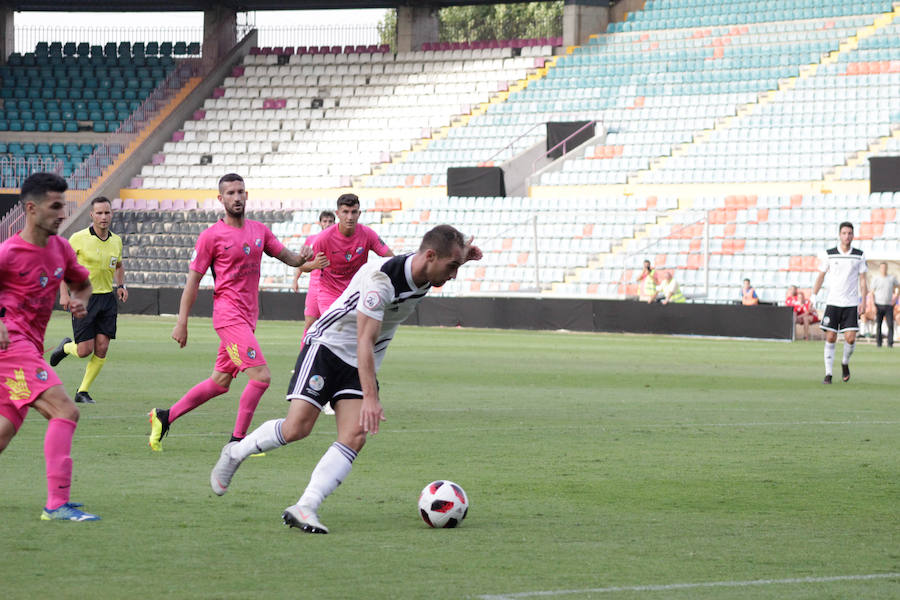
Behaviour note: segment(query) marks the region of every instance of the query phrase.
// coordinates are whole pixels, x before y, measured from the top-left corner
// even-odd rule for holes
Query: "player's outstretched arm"
[[[380,402],[376,381],[374,351],[374,346],[381,329],[381,321],[358,312],[357,319],[357,356],[358,372],[363,395],[359,424],[364,431],[373,435],[378,433],[380,422],[385,420],[382,406]]]
[[[171,336],[179,345],[182,348],[186,346],[188,333],[188,320],[191,309],[196,300],[198,293],[199,285],[203,275],[191,269],[189,270],[186,284],[182,294],[177,321]]]
[[[293,252],[289,248],[285,247],[282,250],[275,258],[292,267],[300,267],[313,258],[313,251],[311,247],[303,245],[298,253]]]

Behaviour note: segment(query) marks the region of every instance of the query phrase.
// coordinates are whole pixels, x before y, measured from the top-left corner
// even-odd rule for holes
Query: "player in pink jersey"
[[[317,298],[319,314],[323,314],[334,301],[343,293],[353,276],[367,261],[370,250],[383,257],[394,257],[393,252],[380,238],[376,232],[367,226],[359,224],[360,206],[358,197],[354,194],[342,194],[337,201],[337,211],[338,225],[325,230],[316,236],[313,246],[314,253],[324,253],[329,265],[321,271]],[[306,326],[307,330],[311,323],[307,322]]]
[[[57,175],[48,173],[35,173],[28,177],[22,187],[20,200],[25,212],[25,225],[23,230],[0,245],[0,453],[7,447],[32,407],[49,420],[43,444],[48,496],[41,520],[96,521],[101,517],[80,510],[81,504],[69,502],[72,473],[71,446],[80,411],[66,393],[59,378],[43,359],[43,340],[59,286],[65,280],[71,292],[69,310],[76,318],[84,318],[91,293],[89,272],[77,262],[75,253],[67,241],[56,234],[64,218],[66,181]]]
[[[149,443],[152,450],[161,452],[161,439],[175,420],[211,399],[227,392],[233,379],[241,370],[247,373],[249,380],[241,395],[232,440],[241,440],[245,435],[257,405],[270,383],[271,375],[254,333],[258,317],[258,302],[260,267],[263,252],[290,266],[299,267],[312,257],[312,250],[305,245],[298,254],[285,247],[264,224],[244,218],[248,195],[243,180],[238,174],[230,173],[220,178],[218,198],[225,208],[225,217],[199,235],[190,265],[188,277],[181,299],[178,319],[171,336],[183,348],[187,343],[189,314],[197,296],[200,282],[207,269],[211,269],[215,284],[213,298],[213,325],[221,341],[212,376],[199,383],[169,409],[152,409],[149,414],[151,427]]]
[[[313,260],[307,262],[296,270],[291,288],[295,293],[299,291],[299,279],[302,273],[309,272],[310,276],[305,302],[304,315],[304,335],[306,330],[320,315],[317,298],[321,270],[329,265],[324,253],[320,251]],[[330,211],[322,211],[319,216],[319,221],[320,230],[324,230],[333,225],[335,221],[335,214]],[[311,247],[317,234],[313,234],[308,237],[305,244]]]

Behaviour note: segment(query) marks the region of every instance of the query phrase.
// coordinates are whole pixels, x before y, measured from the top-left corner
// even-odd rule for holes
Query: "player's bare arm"
[[[819,272],[819,273],[813,285],[811,292],[810,301],[813,306],[816,300],[816,296],[821,288],[824,281],[825,276],[825,272]]]
[[[0,351],[8,349],[9,344],[9,336],[8,331],[4,323],[0,320]]]
[[[862,272],[859,276],[859,286],[861,297],[859,308],[859,314],[863,314],[865,311],[866,298],[868,294],[867,282],[866,275]]]
[[[125,286],[125,273],[123,263],[120,259],[117,264],[115,271],[115,278],[117,286],[117,296],[123,303],[127,302],[128,296],[128,292]]]
[[[87,313],[87,307],[92,291],[92,287],[88,278],[82,282],[76,283],[69,282],[69,295],[68,310],[75,318],[84,318]]]
[[[289,248],[285,247],[282,250],[275,258],[292,267],[300,267],[313,258],[313,251],[311,247],[303,245],[298,253],[293,252]]]
[[[189,270],[187,280],[181,297],[178,317],[171,336],[179,345],[182,348],[186,346],[188,334],[188,320],[190,312],[196,300],[202,275],[194,270]]]
[[[357,318],[357,358],[359,378],[363,394],[359,423],[364,431],[373,435],[378,433],[380,421],[385,421],[383,410],[378,393],[375,370],[374,346],[381,329],[381,322],[359,312]]]
[[[68,312],[69,308],[70,297],[67,285],[64,283],[59,287],[60,295],[59,302],[63,309]]]

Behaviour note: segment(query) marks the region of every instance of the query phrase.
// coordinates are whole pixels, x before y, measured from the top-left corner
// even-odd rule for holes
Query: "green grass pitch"
[[[74,442],[73,498],[104,518],[100,523],[41,522],[38,517],[45,498],[43,454],[44,419],[33,410],[0,461],[0,595],[7,599],[199,598],[430,599],[486,598],[739,599],[899,598],[900,594],[900,353],[860,343],[851,362],[852,382],[822,386],[822,344],[638,336],[403,327],[393,342],[379,377],[387,420],[358,458],[350,476],[324,504],[319,515],[333,532],[326,536],[306,535],[281,525],[280,512],[299,497],[317,460],[334,438],[334,418],[322,416],[311,437],[245,463],[221,499],[209,490],[209,472],[230,433],[245,378],[239,377],[230,391],[175,422],[160,454],[149,451],[147,410],[167,406],[211,372],[217,340],[208,319],[192,319],[185,350],[169,338],[175,319],[123,316],[105,368],[90,392],[99,403],[83,407]],[[285,415],[284,393],[297,352],[302,323],[262,322],[256,331],[274,377],[253,424]],[[421,487],[437,477],[458,481],[472,498],[469,516],[457,530],[430,530],[418,517],[415,504]],[[69,356],[56,368],[71,394],[80,381],[85,363]],[[58,312],[48,329],[47,350],[70,331],[68,317]]]

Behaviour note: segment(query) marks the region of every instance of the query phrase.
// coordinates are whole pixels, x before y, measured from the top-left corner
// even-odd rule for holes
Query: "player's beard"
[[[235,209],[232,205],[232,207],[225,206],[226,213],[231,217],[234,218],[243,218],[244,214],[244,209],[243,204],[239,209]]]

